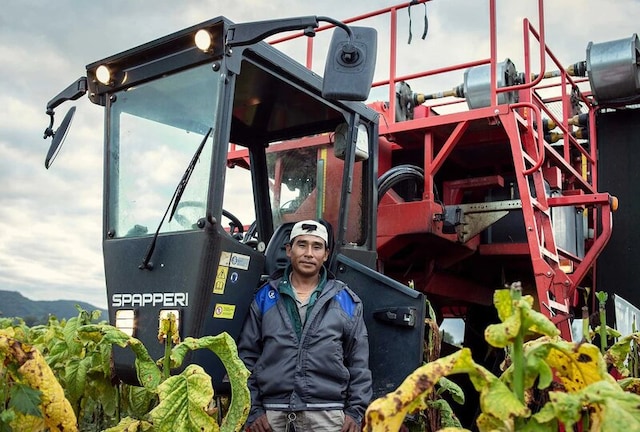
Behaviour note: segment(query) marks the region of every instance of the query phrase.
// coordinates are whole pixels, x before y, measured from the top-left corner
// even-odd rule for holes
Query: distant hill
[[[75,306],[76,305],[89,312],[96,310],[101,310],[102,314],[100,319],[108,320],[108,315],[106,310],[94,306],[88,303],[84,302],[69,300],[39,301],[31,300],[23,296],[18,292],[0,290],[0,317],[18,317],[24,319],[25,323],[30,326],[37,324],[46,324],[50,315],[54,315],[60,320],[78,316],[78,311]]]

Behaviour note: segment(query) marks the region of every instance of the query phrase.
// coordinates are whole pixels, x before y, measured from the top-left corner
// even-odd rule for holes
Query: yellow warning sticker
[[[215,318],[229,319],[233,319],[235,312],[236,305],[218,303],[215,306],[213,316]]]
[[[224,294],[227,276],[229,267],[224,266],[220,265],[217,270],[216,277],[214,284],[213,291],[214,294]]]

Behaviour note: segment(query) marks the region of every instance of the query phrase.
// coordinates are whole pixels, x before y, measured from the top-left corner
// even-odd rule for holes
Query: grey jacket
[[[372,396],[372,379],[368,364],[369,350],[367,333],[363,318],[362,302],[344,283],[333,279],[328,280],[307,318],[299,341],[278,288],[280,283],[287,284],[287,279],[279,278],[266,284],[258,290],[253,301],[238,342],[239,355],[251,373],[248,384],[251,392],[252,405],[247,424],[251,424],[268,409],[294,411],[343,409],[345,413],[360,423]]]

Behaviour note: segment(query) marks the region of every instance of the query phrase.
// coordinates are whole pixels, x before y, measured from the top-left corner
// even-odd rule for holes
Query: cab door
[[[377,398],[397,388],[407,376],[421,365],[423,360],[423,344],[425,328],[426,302],[424,294],[410,288],[342,254],[336,256],[336,277],[346,283],[363,300],[365,321],[368,330],[370,350],[370,367],[373,377],[373,397]]]

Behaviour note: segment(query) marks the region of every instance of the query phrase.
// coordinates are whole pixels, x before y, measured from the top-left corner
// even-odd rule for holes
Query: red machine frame
[[[445,249],[441,256],[432,259],[418,272],[390,276],[412,280],[416,288],[432,296],[455,299],[442,304],[443,313],[459,313],[461,307],[455,301],[489,304],[493,287],[483,287],[469,280],[458,279],[450,272],[438,273],[434,268],[450,266],[472,255],[500,258],[519,257],[529,260],[540,310],[553,320],[565,339],[571,339],[570,319],[573,310],[580,304],[594,305],[595,262],[611,235],[613,200],[609,194],[597,192],[597,140],[595,126],[595,108],[589,91],[580,91],[578,84],[584,81],[570,77],[545,42],[543,0],[538,0],[538,31],[526,17],[523,21],[524,83],[507,87],[498,87],[496,80],[497,66],[496,0],[489,0],[489,21],[490,57],[460,64],[401,76],[397,75],[398,11],[427,2],[423,0],[382,9],[345,20],[349,24],[389,14],[389,78],[374,83],[374,87],[389,86],[388,102],[376,102],[370,105],[381,113],[380,133],[379,176],[391,168],[397,155],[404,151],[422,155],[424,171],[423,195],[419,201],[405,201],[389,192],[379,202],[377,243],[381,271],[386,272],[387,262],[407,247],[406,239],[427,236],[419,245]],[[445,232],[442,219],[443,207],[462,204],[463,195],[505,185],[504,177],[499,174],[477,175],[441,180],[442,201],[432,193],[438,176],[451,159],[482,145],[486,152],[512,165],[526,233],[526,241],[488,244],[480,242],[480,234],[461,240],[461,234]],[[412,120],[395,122],[396,84],[482,65],[490,65],[490,102],[488,106],[440,115],[438,109],[461,101],[457,99],[416,106]],[[551,208],[571,205],[586,211],[589,231],[594,235],[587,239],[583,258],[557,246],[551,218]],[[574,115],[576,98],[587,112],[589,121],[589,143],[585,147],[573,136],[569,118]],[[550,145],[535,125],[542,123],[543,116],[558,124],[563,136],[561,150]],[[552,84],[544,83],[547,55],[560,71]],[[533,75],[531,41],[538,44],[540,73]],[[499,104],[499,95],[505,92],[518,92],[518,103]],[[314,38],[307,38],[306,67],[312,68]],[[542,99],[541,89],[556,89],[557,96]],[[553,103],[561,105],[562,116],[557,117],[548,107]],[[550,186],[562,191],[559,196],[549,196],[544,189]],[[293,35],[270,42],[278,44],[303,36]],[[577,289],[587,280],[587,288],[581,300]],[[562,261],[571,263],[572,273],[565,272],[561,267]],[[319,32],[333,27],[325,25]]]

